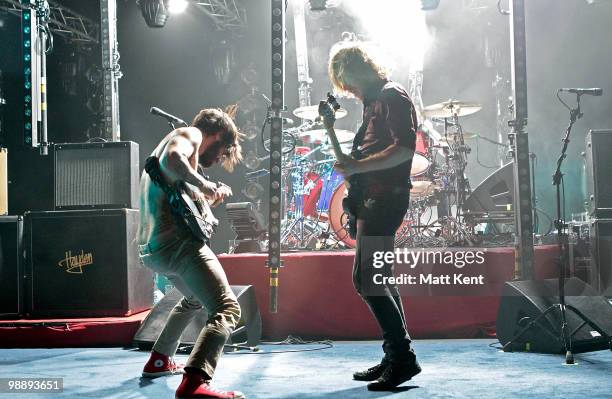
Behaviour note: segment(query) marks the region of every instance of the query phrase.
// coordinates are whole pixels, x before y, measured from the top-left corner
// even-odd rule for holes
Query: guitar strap
[[[170,200],[170,204],[174,210],[175,205],[173,200],[172,202],[173,191],[169,184],[165,180],[162,175],[159,160],[156,156],[151,156],[146,159],[145,164],[145,170],[151,179],[157,186],[161,188],[163,192],[167,195]]]

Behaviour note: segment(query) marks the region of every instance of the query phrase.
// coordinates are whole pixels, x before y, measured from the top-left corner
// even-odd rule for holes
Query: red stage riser
[[[302,252],[283,254],[284,266],[281,270],[279,281],[279,313],[271,314],[268,309],[269,294],[268,270],[265,266],[266,254],[246,254],[224,255],[219,257],[232,285],[253,285],[262,315],[264,337],[268,339],[281,339],[290,334],[305,337],[322,337],[336,339],[371,339],[380,337],[380,332],[366,305],[356,293],[352,284],[352,272],[353,252]],[[403,297],[409,329],[414,338],[474,338],[494,335],[500,292],[504,282],[512,279],[514,272],[514,252],[512,248],[486,248],[485,263],[478,267],[491,283],[484,296],[473,290],[466,297],[454,286],[438,287],[432,290],[433,296],[427,296],[421,293]],[[553,278],[557,276],[557,246],[536,246],[535,257],[536,279]],[[442,269],[434,267],[432,271],[433,275],[440,273]],[[485,250],[469,247],[470,251]]]
[[[0,321],[3,324],[13,324],[16,326],[6,327],[0,327],[0,348],[40,348],[63,347],[90,347],[113,346],[130,346],[137,330],[150,311],[145,311],[128,317],[110,317],[67,319],[46,319],[36,320],[32,319],[14,320],[6,320]],[[39,325],[47,322],[47,326]]]

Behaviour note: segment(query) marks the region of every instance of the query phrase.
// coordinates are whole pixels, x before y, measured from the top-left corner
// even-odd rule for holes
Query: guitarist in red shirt
[[[357,243],[353,272],[353,282],[357,291],[369,307],[383,332],[383,346],[384,356],[381,362],[367,370],[353,373],[354,380],[373,381],[368,386],[368,390],[391,390],[419,373],[421,369],[410,346],[411,341],[407,329],[400,295],[396,286],[386,285],[376,285],[373,281],[373,274],[378,273],[388,276],[393,275],[393,264],[387,264],[380,269],[373,267],[374,251],[394,251],[394,236],[401,223],[409,205],[410,183],[410,172],[416,141],[417,118],[414,106],[405,89],[400,85],[389,80],[386,72],[362,45],[355,43],[343,43],[332,49],[328,69],[330,79],[336,91],[354,96],[363,102],[363,122],[354,139],[350,156],[335,151],[337,159],[335,168],[346,177],[349,187],[348,195],[343,204],[350,217],[350,230]],[[333,118],[324,118],[324,122],[333,141]]]
[[[143,377],[152,378],[184,372],[183,379],[176,392],[176,398],[214,398],[218,399],[245,398],[239,391],[226,392],[214,389],[209,385],[225,343],[240,319],[240,307],[231,289],[222,266],[208,245],[208,241],[217,221],[210,212],[209,204],[218,204],[233,193],[228,186],[212,182],[198,172],[199,167],[207,168],[220,162],[230,172],[242,158],[240,142],[242,134],[238,132],[231,115],[218,109],[203,109],[195,117],[191,126],[174,130],[163,139],[148,159],[141,179],[140,222],[138,236],[140,257],[143,264],[156,272],[164,274],[184,296],[172,310],[153,348],[151,356],[142,373]],[[182,333],[203,306],[209,311],[209,320],[199,335],[184,370],[172,361]],[[202,206],[194,206],[198,201]]]

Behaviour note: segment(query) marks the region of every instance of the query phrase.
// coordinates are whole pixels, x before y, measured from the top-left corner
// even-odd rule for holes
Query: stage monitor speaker
[[[0,216],[0,318],[19,318],[22,314],[24,310],[23,304],[24,296],[23,243],[23,218],[20,216]]]
[[[80,317],[125,316],[149,309],[152,305],[154,280],[152,272],[140,263],[137,251],[136,235],[139,219],[139,211],[130,209],[114,209],[110,210],[34,212],[26,214],[25,228],[26,255],[28,272],[26,304],[31,316],[60,317]]]
[[[133,142],[98,142],[94,143],[75,143],[55,144],[54,149],[54,201],[56,210],[83,209],[102,209],[125,208],[138,209],[139,175],[139,157],[138,144]]]
[[[590,248],[591,254],[590,258],[591,262],[591,283],[596,290],[605,297],[612,297],[612,219],[593,219],[590,224]]]
[[[8,168],[7,149],[0,147],[0,215],[6,215],[8,212]]]
[[[241,320],[229,339],[227,344],[239,344],[253,347],[259,344],[262,333],[262,324],[260,312],[257,304],[253,287],[249,285],[245,286],[232,286],[233,291],[237,298],[241,308]],[[134,342],[140,349],[150,349],[157,339],[163,328],[170,312],[183,296],[176,288],[172,288],[155,306],[144,321],[134,337]],[[208,317],[207,311],[204,307],[194,318],[184,331],[181,337],[181,345],[193,345],[202,329],[206,324]]]
[[[496,170],[490,175],[480,184],[473,191],[471,195],[467,197],[463,208],[468,211],[475,212],[508,211],[512,210],[514,195],[513,161]]]
[[[612,158],[610,155],[610,149],[612,149],[612,130],[590,130],[586,137],[586,156],[587,178],[587,184],[589,203],[589,210],[591,215],[596,218],[605,218],[612,219],[612,185],[609,180],[612,175]]]
[[[515,281],[504,283],[496,324],[498,339],[503,346],[510,341],[514,341],[509,350],[514,351],[529,351],[542,353],[563,354],[565,350],[560,330],[560,313],[556,310],[549,313],[517,339],[513,340],[520,331],[552,305],[558,303],[558,279]],[[593,288],[577,278],[573,277],[566,280],[565,288],[566,294],[566,304],[574,307],[601,328],[605,334],[612,335],[612,304],[605,298],[599,295]],[[612,344],[590,326],[585,324],[575,313],[568,309],[566,315],[569,333],[573,333],[572,340],[573,353],[579,353],[599,350],[612,349]]]

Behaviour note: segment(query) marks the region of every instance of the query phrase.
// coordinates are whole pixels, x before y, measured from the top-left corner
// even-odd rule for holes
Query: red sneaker
[[[143,371],[142,376],[146,378],[155,378],[167,375],[184,374],[183,364],[176,364],[173,358],[167,356],[159,353],[153,350],[149,359],[145,366]]]
[[[187,373],[183,376],[183,380],[177,389],[175,397],[178,399],[190,399],[194,398],[203,399],[246,399],[243,393],[239,391],[224,391],[212,388],[209,384],[202,376],[192,373]]]

